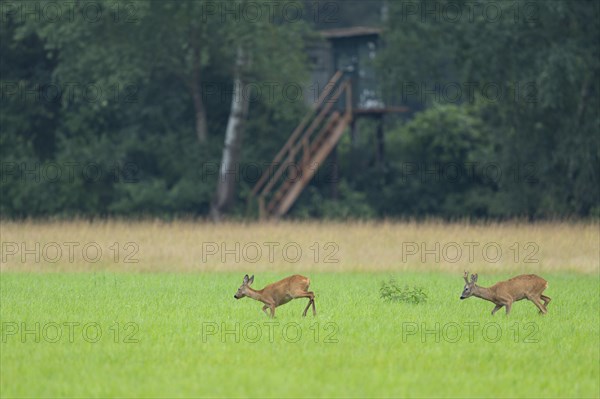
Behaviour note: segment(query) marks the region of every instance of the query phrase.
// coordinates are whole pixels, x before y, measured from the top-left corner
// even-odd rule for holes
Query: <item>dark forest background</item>
[[[228,2],[229,14],[219,15],[222,2],[202,1],[3,2],[0,30],[1,137],[0,217],[209,216],[214,197],[232,103],[233,83],[237,75],[262,95],[251,96],[240,146],[236,190],[226,214],[239,218],[246,214],[246,200],[256,177],[247,166],[269,163],[308,109],[305,102],[277,89],[265,96],[265,82],[305,84],[310,78],[309,43],[318,40],[318,30],[361,25],[383,27],[383,48],[374,60],[383,97],[412,107],[410,114],[385,118],[385,157],[376,161],[375,124],[367,119],[360,121],[358,143],[351,143],[347,133],[338,146],[338,180],[331,182],[326,168],[312,181],[289,213],[294,218],[375,218],[388,217],[499,218],[521,217],[533,219],[600,216],[600,5],[599,1],[470,1]],[[258,6],[295,4],[288,15],[278,11],[258,17],[240,12],[248,3]],[[244,63],[240,64],[239,49],[244,49]]]

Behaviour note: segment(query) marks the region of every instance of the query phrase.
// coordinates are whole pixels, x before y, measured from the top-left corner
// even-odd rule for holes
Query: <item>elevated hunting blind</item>
[[[312,73],[312,88],[318,88],[321,92],[336,71],[342,71],[352,80],[353,104],[353,110],[362,110],[383,108],[384,104],[379,93],[379,89],[375,71],[374,62],[377,53],[380,29],[364,27],[354,27],[322,31],[320,33],[323,40],[313,46],[308,52],[313,66]],[[308,102],[316,100],[316,97],[308,98]],[[310,90],[305,93],[310,96]]]
[[[321,40],[313,45],[308,51],[312,66],[311,81],[304,92],[304,101],[312,108],[293,132],[254,187],[248,200],[250,205],[253,199],[257,197],[260,217],[280,218],[289,210],[319,168],[330,154],[335,155],[335,148],[346,128],[351,126],[354,131],[356,118],[361,116],[378,118],[380,122],[377,130],[378,154],[383,147],[382,115],[392,112],[406,112],[407,108],[385,104],[382,97],[374,63],[379,44],[381,29],[369,27],[352,27],[320,31]],[[287,175],[290,165],[297,172],[294,178]]]

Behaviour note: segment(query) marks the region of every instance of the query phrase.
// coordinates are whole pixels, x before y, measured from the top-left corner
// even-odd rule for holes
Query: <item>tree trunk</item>
[[[577,129],[581,128],[587,104],[587,100],[589,96],[589,90],[588,86],[589,82],[589,75],[586,75],[582,84],[580,92],[580,100],[577,111],[577,115],[576,119],[577,123]]]
[[[330,157],[331,161],[330,180],[330,189],[331,199],[335,200],[339,200],[339,192],[338,188],[339,178],[339,171],[337,143],[332,150]]]
[[[199,80],[194,76],[191,90],[194,104],[195,118],[195,128],[197,137],[200,143],[205,143],[207,140],[207,127],[206,114],[202,98],[202,94],[199,86],[200,84]],[[195,71],[193,75],[198,75]]]
[[[376,134],[376,166],[379,170],[383,170],[384,164],[384,160],[385,142],[383,126],[383,117],[384,116],[380,115],[377,120],[378,124]]]
[[[244,82],[243,73],[248,61],[242,49],[238,47],[236,58],[236,65],[234,75],[234,84],[230,115],[227,124],[225,141],[216,192],[211,207],[211,216],[214,221],[219,221],[224,213],[230,208],[234,201],[236,184],[239,179],[239,160],[240,148],[249,106],[248,98],[244,96],[245,80]]]
[[[200,143],[205,143],[207,140],[207,126],[206,113],[202,97],[200,72],[201,68],[200,52],[201,50],[198,44],[198,34],[196,30],[192,30],[191,44],[193,45],[192,52],[192,79],[190,85],[194,105],[196,134]]]

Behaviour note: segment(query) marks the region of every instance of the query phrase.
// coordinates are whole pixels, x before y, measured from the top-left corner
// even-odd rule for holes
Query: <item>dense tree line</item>
[[[408,117],[385,118],[385,158],[376,160],[375,121],[360,119],[356,142],[346,135],[338,146],[338,181],[316,177],[290,212],[293,217],[508,217],[544,218],[600,216],[600,103],[600,10],[596,1],[502,2],[432,1],[339,3],[316,10],[313,2],[296,2],[287,12],[239,15],[245,1],[228,3],[209,1],[155,2],[106,1],[91,3],[73,2],[72,8],[56,11],[50,1],[3,2],[0,30],[1,121],[0,152],[2,163],[0,210],[2,217],[89,216],[206,216],[225,212],[235,217],[246,214],[246,200],[260,166],[270,161],[308,109],[293,89],[308,81],[307,43],[317,38],[316,29],[369,23],[382,25],[384,48],[375,60],[386,102],[409,105],[413,111]],[[225,158],[232,160],[237,173],[223,177],[219,171]],[[327,164],[318,176],[330,176]],[[315,17],[332,16],[331,23]]]

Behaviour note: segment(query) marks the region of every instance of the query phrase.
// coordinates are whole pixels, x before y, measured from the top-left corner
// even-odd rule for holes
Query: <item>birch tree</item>
[[[249,59],[247,53],[240,45],[237,49],[234,73],[233,93],[231,103],[231,110],[226,128],[225,141],[219,173],[219,178],[214,200],[211,207],[211,215],[214,221],[219,221],[223,212],[232,205],[235,189],[238,171],[240,148],[245,128],[246,119],[248,115],[249,101],[246,91],[246,81],[244,74],[249,65]]]
[[[282,86],[292,80],[298,85],[305,82],[307,69],[302,39],[307,25],[300,21],[282,21],[265,12],[262,18],[247,20],[241,18],[230,22],[229,41],[235,50],[232,79],[233,83],[231,106],[225,134],[225,140],[219,170],[218,180],[210,211],[213,221],[220,221],[225,213],[231,209],[236,199],[236,191],[240,178],[241,151],[248,118],[251,112],[250,98],[254,95],[250,92],[250,83],[260,87],[260,83],[264,81]],[[281,92],[261,101],[262,112],[277,112],[282,103]],[[244,2],[237,2],[241,7],[237,10],[243,10]],[[268,1],[263,9],[268,9]]]

